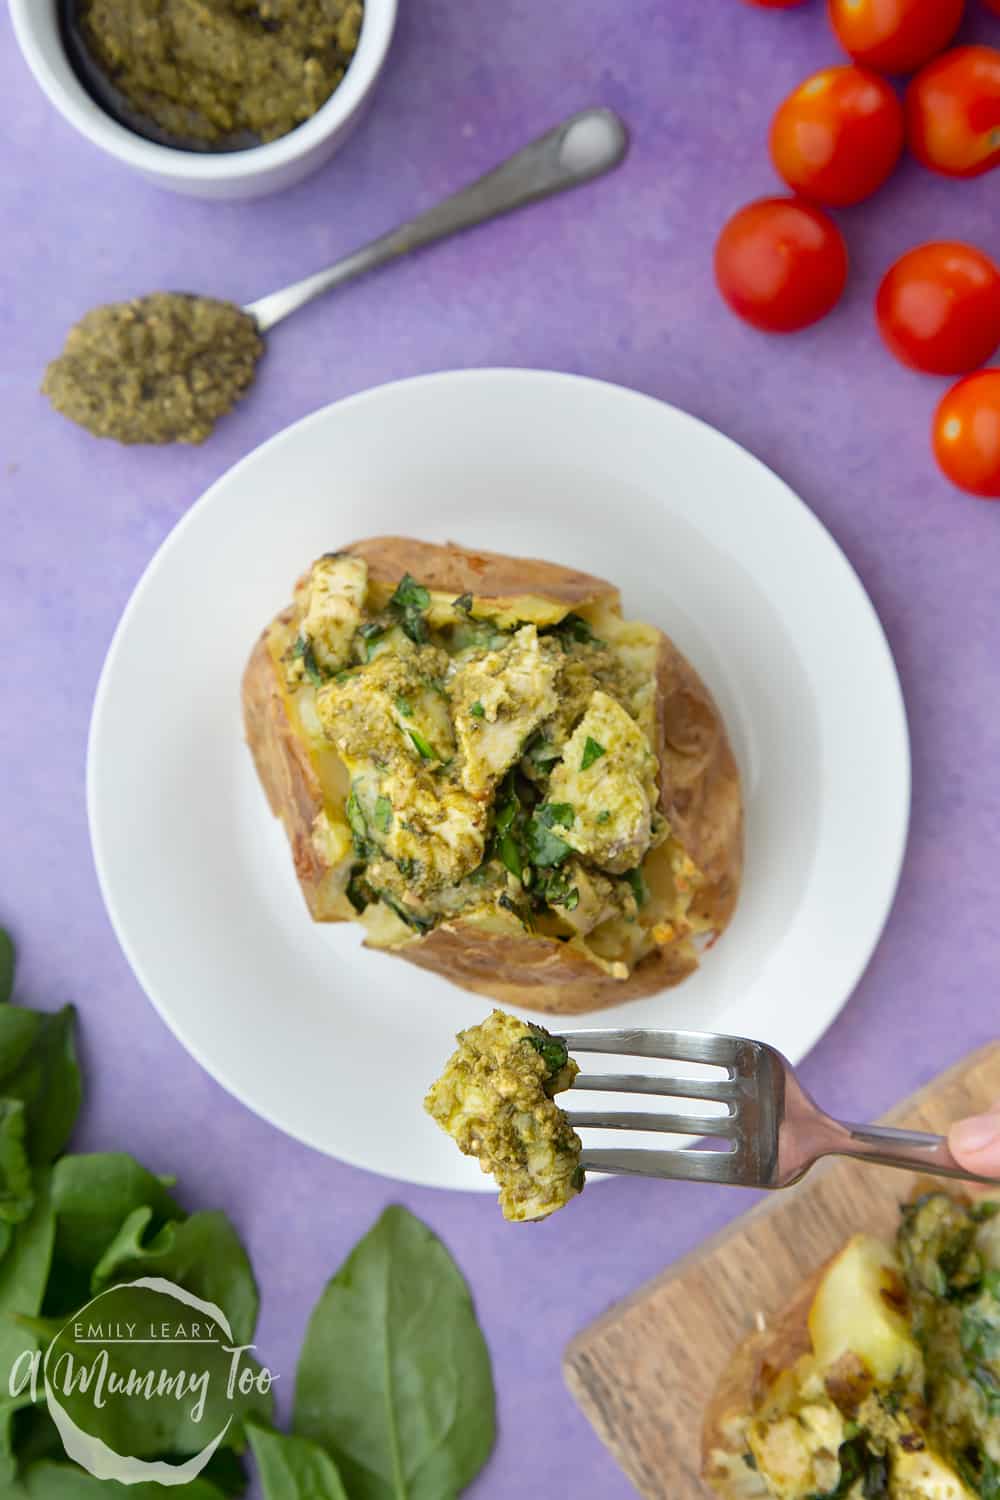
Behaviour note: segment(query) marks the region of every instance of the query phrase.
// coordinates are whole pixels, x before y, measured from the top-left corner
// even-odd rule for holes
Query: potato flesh
[[[862,1360],[878,1385],[887,1386],[899,1377],[907,1381],[919,1367],[920,1356],[905,1313],[906,1300],[898,1257],[882,1242],[868,1235],[854,1235],[830,1266],[819,1287],[809,1315],[809,1329],[817,1361],[821,1368],[830,1369],[849,1352]]]

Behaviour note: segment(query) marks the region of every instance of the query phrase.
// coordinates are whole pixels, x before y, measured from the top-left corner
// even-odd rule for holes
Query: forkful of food
[[[496,1009],[487,1020],[458,1034],[458,1047],[425,1099],[425,1108],[466,1154],[478,1157],[482,1171],[495,1175],[504,1217],[516,1221],[543,1219],[581,1192],[588,1171],[695,1181],[762,1189],[784,1188],[796,1182],[822,1157],[835,1156],[972,1182],[1000,1181],[1000,1114],[979,1116],[956,1124],[948,1138],[916,1131],[840,1122],[815,1105],[784,1056],[768,1044],[740,1037],[692,1031],[591,1028],[557,1035]],[[641,1110],[597,1109],[563,1110],[554,1097],[568,1090],[643,1096],[652,1106]],[[594,1130],[668,1135],[687,1139],[674,1148],[588,1146],[577,1132]],[[587,1053],[624,1059],[622,1072],[582,1072],[572,1054]],[[634,1058],[680,1065],[679,1072],[635,1072]],[[683,1076],[693,1063],[702,1076]]]

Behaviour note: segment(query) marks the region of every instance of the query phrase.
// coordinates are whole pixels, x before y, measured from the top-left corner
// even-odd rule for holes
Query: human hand
[[[989,1111],[957,1121],[951,1126],[948,1137],[949,1145],[955,1158],[964,1169],[981,1176],[1000,1178],[1000,1100]]]

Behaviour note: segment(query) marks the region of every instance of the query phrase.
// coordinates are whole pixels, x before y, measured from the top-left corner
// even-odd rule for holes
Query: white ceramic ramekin
[[[227,199],[258,197],[288,187],[317,169],[341,146],[362,117],[383,66],[395,25],[398,0],[367,0],[358,48],[341,84],[311,119],[276,141],[243,151],[211,153],[189,152],[165,147],[136,135],[106,114],[83,88],[65,54],[58,25],[56,0],[9,0],[18,45],[38,84],[65,119],[97,147],[159,186],[175,192],[204,198]]]

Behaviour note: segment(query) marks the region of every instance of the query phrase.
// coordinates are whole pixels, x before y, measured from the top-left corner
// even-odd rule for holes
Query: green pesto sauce
[[[363,0],[77,0],[74,25],[91,62],[133,111],[178,143],[225,147],[238,138],[260,143],[277,140],[314,115],[338,87],[357,48],[363,17]]]
[[[128,302],[101,306],[90,311],[70,330],[63,353],[47,367],[41,390],[57,410],[98,437],[111,438],[125,444],[199,443],[209,436],[219,418],[229,412],[252,383],[264,345],[253,318],[233,303],[176,293],[157,293]]]

